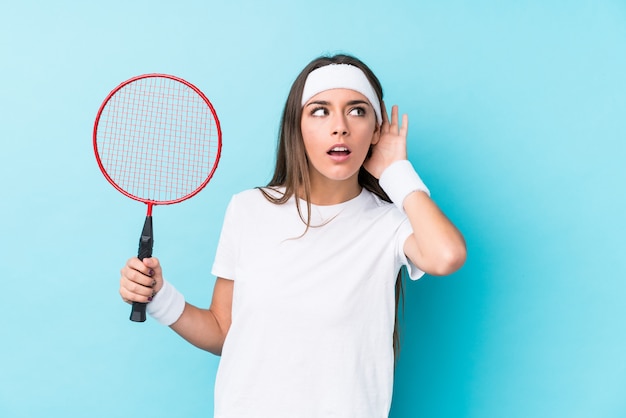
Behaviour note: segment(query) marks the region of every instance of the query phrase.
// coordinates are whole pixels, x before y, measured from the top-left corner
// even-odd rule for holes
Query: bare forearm
[[[433,275],[444,275],[451,274],[462,266],[466,258],[466,247],[464,239],[461,233],[448,219],[425,192],[412,192],[404,199],[403,207],[415,232],[405,245],[405,252],[410,259],[424,271]]]
[[[220,355],[226,334],[228,330],[221,327],[216,315],[209,309],[201,309],[186,302],[183,314],[175,323],[170,326],[173,330],[190,343],[197,347],[210,352],[216,355]]]

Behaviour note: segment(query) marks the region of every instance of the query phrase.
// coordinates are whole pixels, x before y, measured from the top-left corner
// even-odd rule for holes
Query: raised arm
[[[383,122],[377,134],[379,138],[375,141],[370,158],[364,163],[364,167],[373,175],[380,180],[381,185],[396,205],[405,212],[415,232],[408,237],[404,245],[404,252],[411,261],[424,272],[433,275],[447,275],[457,270],[464,264],[466,257],[466,246],[462,234],[448,219],[429,196],[428,190],[423,184],[407,159],[406,141],[408,130],[408,116],[404,114],[400,125],[397,106],[393,106],[390,121],[383,102]]]

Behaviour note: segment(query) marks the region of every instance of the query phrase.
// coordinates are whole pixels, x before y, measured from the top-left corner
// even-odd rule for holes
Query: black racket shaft
[[[146,216],[146,217],[139,242],[138,257],[141,261],[145,258],[149,258],[152,256],[153,244],[153,237],[152,216]],[[130,320],[134,322],[144,322],[146,319],[146,303],[137,302],[133,302]]]

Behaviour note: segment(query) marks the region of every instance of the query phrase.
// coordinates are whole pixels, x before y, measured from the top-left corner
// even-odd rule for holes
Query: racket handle
[[[145,220],[143,228],[139,242],[138,257],[141,261],[145,258],[149,258],[152,256],[153,244],[153,239],[152,216],[147,216]],[[146,303],[137,302],[133,302],[130,320],[134,322],[145,322],[146,318]]]

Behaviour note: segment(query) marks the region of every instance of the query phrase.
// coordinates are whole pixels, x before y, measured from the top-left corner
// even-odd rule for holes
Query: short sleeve
[[[408,219],[409,218],[405,218],[398,230],[398,242],[397,246],[398,252],[397,256],[398,256],[402,264],[407,267],[408,275],[411,280],[417,280],[421,278],[425,273],[412,263],[409,259],[404,252],[404,244],[406,240],[413,232],[412,228]]]
[[[241,235],[240,229],[238,226],[236,211],[236,195],[230,201],[226,210],[214,261],[212,268],[212,273],[214,276],[232,280],[236,280],[236,269],[238,257],[239,240]]]

